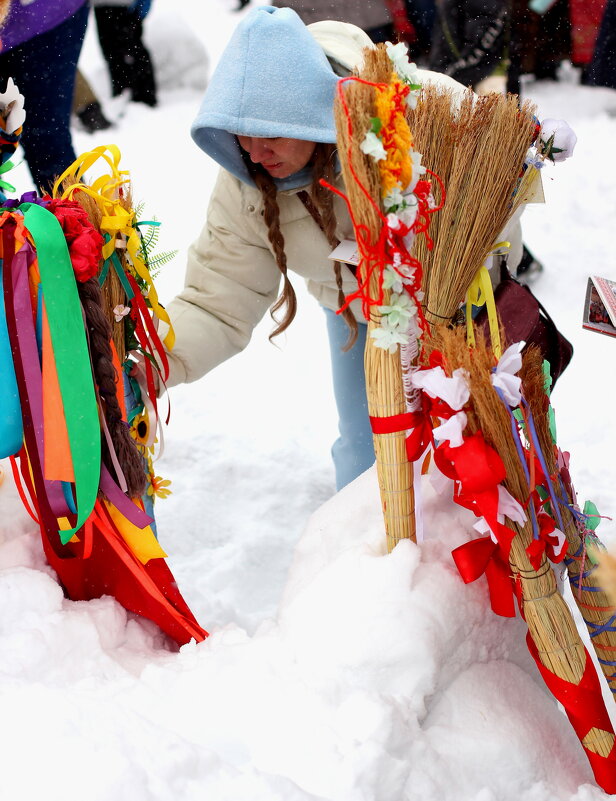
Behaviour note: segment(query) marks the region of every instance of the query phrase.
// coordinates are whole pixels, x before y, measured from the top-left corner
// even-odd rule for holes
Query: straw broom
[[[350,115],[348,120],[340,98],[336,99],[335,112],[338,141],[338,149],[347,196],[355,218],[359,224],[365,226],[369,243],[377,243],[383,223],[378,211],[381,207],[381,182],[377,164],[360,150],[359,146],[375,115],[374,88],[350,80],[344,87],[345,99]],[[415,539],[413,465],[408,461],[405,445],[406,431],[385,434],[373,434],[378,478],[385,523],[388,552],[402,539]],[[380,323],[381,317],[377,306],[372,305],[365,354],[365,367],[368,410],[371,417],[384,418],[402,414],[407,411],[399,352],[392,353],[375,346],[371,333]],[[392,66],[384,48],[365,49],[365,62],[360,77],[365,80],[381,83],[390,82]],[[359,267],[361,283],[369,279],[369,294],[373,299],[379,296],[378,271],[375,264],[364,258]],[[391,293],[385,289],[382,304],[389,304]],[[366,190],[369,198],[358,187],[353,171]]]
[[[494,248],[502,231],[517,209],[528,198],[529,184],[537,173],[531,168],[520,178],[526,154],[535,134],[534,108],[527,100],[519,108],[517,96],[491,94],[477,98],[469,88],[460,98],[449,89],[427,84],[421,92],[421,106],[407,114],[417,147],[427,167],[439,175],[446,189],[446,200],[443,208],[433,220],[429,231],[435,245],[431,251],[426,241],[418,238],[414,254],[422,262],[424,270],[425,314],[430,323],[443,324],[452,318],[463,301],[476,274]],[[435,194],[438,203],[441,199],[438,189]]]
[[[521,585],[523,614],[543,665],[557,677],[578,686],[586,669],[586,652],[566,603],[558,591],[554,574],[544,553],[538,570],[534,569],[525,550],[534,540],[531,525],[528,520],[523,526],[513,525],[517,533],[512,542],[509,557],[511,569],[516,580]],[[482,431],[485,441],[494,448],[504,463],[507,475],[503,483],[507,490],[523,505],[529,496],[529,488],[523,468],[519,460],[511,431],[509,413],[495,391],[490,379],[495,357],[482,338],[478,338],[477,346],[472,350],[468,348],[463,331],[440,328],[436,345],[442,353],[450,370],[462,367],[469,372],[472,410],[468,415],[468,434]],[[608,757],[614,744],[614,734],[593,727],[583,739],[583,747],[603,757]]]
[[[566,495],[568,506],[561,505],[560,512],[565,536],[569,545],[566,563],[574,599],[588,629],[593,647],[596,653],[603,672],[612,692],[616,691],[616,677],[614,666],[606,663],[613,662],[616,654],[616,632],[610,630],[611,619],[616,612],[615,597],[603,588],[601,574],[589,559],[584,559],[585,549],[575,517],[569,507],[576,507],[576,502],[570,482],[563,482],[562,494]],[[548,414],[549,400],[546,392],[543,368],[543,357],[537,348],[531,347],[525,352],[521,374],[524,396],[529,406],[533,418],[539,444],[543,453],[548,471],[553,480],[557,480],[559,473],[556,456],[557,450],[550,430]],[[595,636],[596,629],[602,629],[601,633]]]

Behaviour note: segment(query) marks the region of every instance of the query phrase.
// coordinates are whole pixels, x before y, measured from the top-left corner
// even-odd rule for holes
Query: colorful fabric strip
[[[84,523],[92,511],[97,497],[101,465],[100,426],[89,356],[84,329],[81,305],[66,241],[60,225],[52,213],[35,204],[23,204],[20,208],[24,215],[24,223],[32,236],[37,253],[43,291],[55,357],[58,378],[63,400],[71,453],[74,469],[77,518],[73,528],[60,532],[61,541],[67,543]]]

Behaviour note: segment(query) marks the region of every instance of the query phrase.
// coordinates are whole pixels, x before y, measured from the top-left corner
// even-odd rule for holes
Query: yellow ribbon
[[[126,240],[126,250],[129,257],[129,269],[142,280],[146,287],[145,295],[154,314],[169,326],[163,341],[168,351],[172,349],[175,341],[175,336],[170,319],[164,307],[160,305],[157,293],[147,266],[141,255],[141,241],[137,230],[134,210],[125,208],[120,197],[122,188],[128,185],[129,173],[118,168],[121,156],[118,146],[111,145],[97,147],[77,158],[56,181],[53,188],[53,196],[57,197],[63,182],[69,178],[75,181],[62,190],[61,198],[71,198],[75,191],[83,191],[96,202],[102,213],[100,225],[101,231],[110,235],[110,239],[102,248],[102,255],[105,260],[110,257],[116,248],[116,235],[123,235]],[[88,187],[81,180],[85,173],[98,159],[103,159],[110,168],[110,174],[101,176]]]
[[[501,358],[502,352],[499,323],[490,274],[486,266],[482,265],[476,274],[467,292],[466,299],[466,312],[467,342],[473,348],[475,344],[475,339],[472,312],[473,305],[479,307],[486,305],[490,333],[493,351],[497,359]],[[510,248],[510,242],[500,242],[495,245],[492,252],[496,253],[500,248]]]

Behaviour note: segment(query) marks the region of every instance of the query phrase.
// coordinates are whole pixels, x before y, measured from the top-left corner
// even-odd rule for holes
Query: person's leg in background
[[[586,76],[588,85],[616,88],[616,0],[607,0],[592,59]]]
[[[103,55],[108,65],[111,81],[112,95],[117,96],[127,89],[131,89],[131,100],[155,106],[157,102],[155,76],[150,55],[142,40],[143,32],[143,19],[148,9],[143,10],[143,17],[141,10],[118,6],[107,6],[101,5],[94,8],[99,41]]]
[[[337,490],[341,489],[370,467],[375,460],[372,432],[369,421],[365,383],[364,362],[364,353],[367,331],[367,325],[358,323],[358,337],[354,346],[348,351],[342,350],[348,338],[348,328],[343,318],[329,309],[325,309],[332,367],[333,387],[339,419],[339,429],[340,435],[332,447],[332,455],[335,468]]]
[[[84,127],[89,133],[99,130],[104,130],[111,127],[112,123],[105,117],[101,104],[88,81],[86,77],[77,68],[76,73],[75,87],[73,103],[73,111]]]
[[[405,0],[407,15],[415,30],[417,39],[412,48],[412,54],[414,59],[418,59],[423,63],[427,58],[430,51],[432,36],[436,15],[436,8],[434,0]]]
[[[71,17],[49,31],[33,38],[5,53],[0,54],[0,83],[3,91],[8,78],[12,77],[25,99],[26,119],[21,141],[27,163],[36,186],[46,192],[50,190],[56,177],[64,171],[76,158],[71,139],[70,120],[74,89],[76,68],[86,29],[89,9],[87,3]]]

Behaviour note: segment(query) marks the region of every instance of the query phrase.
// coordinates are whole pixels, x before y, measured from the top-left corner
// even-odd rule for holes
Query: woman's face
[[[242,149],[246,151],[253,163],[259,164],[273,177],[279,179],[285,178],[304,168],[312,158],[316,146],[315,142],[298,139],[284,138],[267,138],[240,136],[238,134],[237,138]]]

